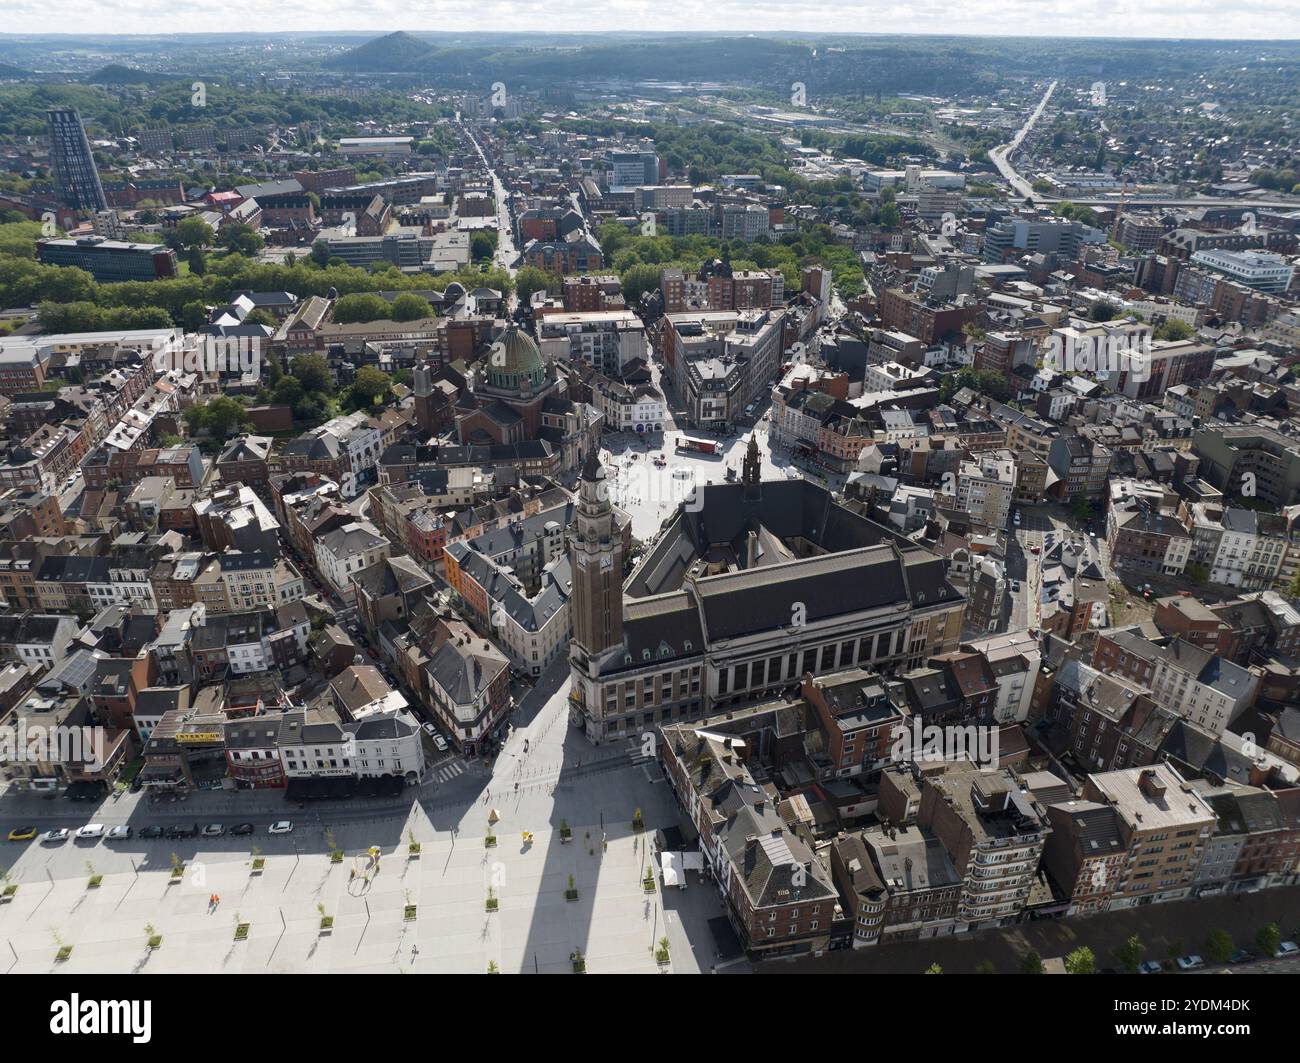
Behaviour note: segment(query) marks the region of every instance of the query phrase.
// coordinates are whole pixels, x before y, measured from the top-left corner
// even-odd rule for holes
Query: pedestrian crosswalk
[[[433,766],[429,778],[436,783],[445,783],[465,773],[466,767],[464,760],[459,757]]]

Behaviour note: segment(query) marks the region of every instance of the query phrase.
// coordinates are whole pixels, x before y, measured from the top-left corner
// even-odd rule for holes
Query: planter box
[[[64,962],[69,959],[72,953],[72,946],[63,946],[58,951],[56,955],[56,962]]]
[[[417,914],[417,905],[407,905],[404,909],[404,918],[406,922],[415,921]]]
[[[333,921],[333,917],[326,916],[321,918],[319,927],[321,935],[330,933],[332,931]]]
[[[565,890],[565,895],[566,901],[578,901],[578,891],[575,889]]]
[[[239,941],[247,940],[250,928],[250,924],[242,923],[236,927],[234,935],[234,940]]]
[[[494,836],[489,836],[485,838],[485,848],[493,848],[497,846],[497,838]]]
[[[486,900],[485,905],[485,910],[490,913],[498,911],[499,905],[499,901],[494,898]]]
[[[162,935],[154,935],[148,940],[147,948],[151,951],[155,951],[161,947],[162,939]]]
[[[413,859],[419,857],[421,853],[421,845],[418,843],[408,846],[408,857]]]
[[[94,889],[99,888],[102,882],[102,875],[94,875],[88,881],[88,889]]]

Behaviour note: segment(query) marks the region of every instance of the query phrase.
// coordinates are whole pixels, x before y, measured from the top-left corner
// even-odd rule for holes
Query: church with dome
[[[598,449],[602,416],[591,404],[571,399],[565,379],[544,359],[534,338],[511,323],[474,368],[469,394],[462,397],[455,419],[457,441],[467,445],[514,445],[536,442],[553,454],[555,472],[568,472],[580,469],[589,454]]]

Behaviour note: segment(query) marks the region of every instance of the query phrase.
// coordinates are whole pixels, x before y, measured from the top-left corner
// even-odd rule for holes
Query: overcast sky
[[[277,31],[300,29],[372,30],[377,34],[394,30],[479,29],[600,31],[605,30],[779,30],[1073,36],[1242,38],[1265,39],[1300,38],[1300,0],[942,0],[909,0],[903,4],[829,3],[818,0],[709,0],[703,3],[668,4],[638,0],[515,2],[508,0],[347,0],[41,0],[1,0],[0,33],[119,33]]]

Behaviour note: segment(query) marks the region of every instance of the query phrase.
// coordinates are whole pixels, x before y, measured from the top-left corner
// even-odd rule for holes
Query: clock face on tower
[[[612,567],[612,558],[608,553],[601,555],[600,562],[600,567],[602,571]]]

